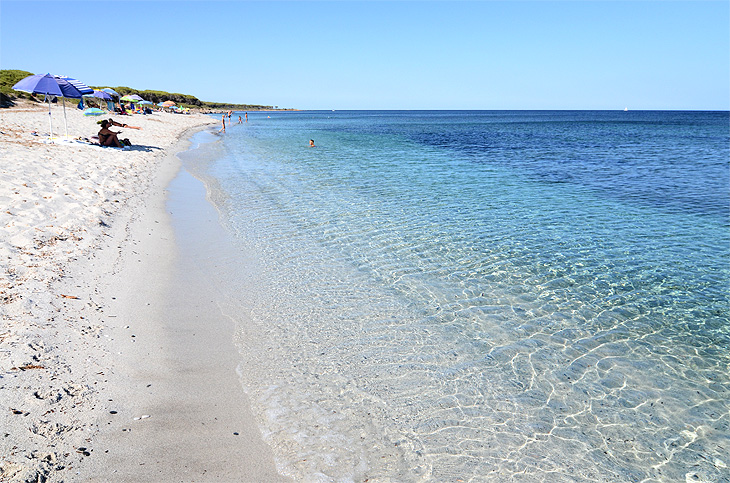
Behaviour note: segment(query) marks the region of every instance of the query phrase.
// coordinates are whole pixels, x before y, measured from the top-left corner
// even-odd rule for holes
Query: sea
[[[210,130],[196,134],[182,166],[203,183],[235,250],[216,274],[224,314],[235,322],[240,378],[265,442],[271,447],[279,473],[306,482],[730,482],[730,114],[726,112],[612,111],[276,111],[234,114],[224,134]]]

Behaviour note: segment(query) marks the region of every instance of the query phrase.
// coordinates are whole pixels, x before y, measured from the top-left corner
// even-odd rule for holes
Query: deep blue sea
[[[569,482],[730,482],[730,114],[724,112],[497,111],[306,111],[298,112],[249,112],[249,122],[229,124],[225,134],[201,133],[194,174],[202,178],[241,255],[227,270],[225,312],[238,322],[236,341],[241,355],[240,376],[265,439],[274,451],[279,471],[299,481],[440,482],[522,481]]]

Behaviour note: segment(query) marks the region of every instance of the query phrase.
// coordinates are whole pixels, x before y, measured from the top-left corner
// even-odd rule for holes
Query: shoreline
[[[177,248],[178,239],[167,207],[168,185],[182,173],[178,153],[189,146],[193,133],[218,124],[206,115],[159,115],[123,117],[125,122],[142,126],[142,131],[125,131],[135,144],[131,152],[75,143],[52,145],[42,143],[43,109],[2,110],[1,132],[0,197],[8,207],[0,219],[2,228],[0,296],[0,425],[4,430],[0,443],[0,481],[178,481],[181,477],[203,479],[225,476],[262,475],[273,481],[278,477],[268,447],[256,443],[257,429],[242,391],[235,391],[236,367],[222,367],[236,359],[230,328],[220,317],[207,317],[205,322],[215,328],[194,336],[196,319],[185,321],[180,308],[173,319],[168,311],[180,300],[172,289],[183,261]],[[83,118],[82,113],[67,108],[69,134],[96,129],[96,118]],[[219,430],[235,426],[226,440],[194,426],[201,422]],[[221,459],[224,449],[236,450],[237,460]],[[217,375],[206,372],[199,362],[214,363]],[[62,110],[53,108],[54,130],[64,125],[56,120]],[[185,199],[199,209],[205,198]],[[210,307],[198,308],[198,315],[210,312]],[[174,325],[183,320],[186,329]],[[28,135],[34,129],[42,136]]]
[[[238,354],[232,342],[235,325],[221,314],[213,291],[207,288],[206,268],[201,268],[197,259],[209,257],[209,246],[222,246],[225,235],[214,208],[207,201],[205,188],[175,160],[175,174],[161,173],[161,195],[155,197],[132,229],[126,254],[122,254],[123,267],[114,277],[125,282],[121,288],[112,280],[108,281],[109,295],[114,294],[114,300],[107,300],[129,324],[115,326],[114,340],[119,341],[117,364],[107,409],[117,411],[115,415],[99,413],[97,447],[105,452],[93,459],[83,481],[178,481],[182,478],[209,481],[287,481],[276,473],[272,454],[262,440],[236,373]],[[138,293],[141,286],[147,286],[147,293]]]

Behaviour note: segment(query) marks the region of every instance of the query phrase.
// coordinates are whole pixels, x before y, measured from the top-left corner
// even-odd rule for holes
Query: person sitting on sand
[[[129,126],[126,124],[120,124],[110,119],[108,120],[104,120],[100,122],[101,128],[98,134],[99,140],[99,144],[103,146],[112,146],[122,148],[126,145],[131,147],[131,142],[127,139],[120,141],[117,135],[122,132],[113,132],[108,128],[114,125],[121,127],[127,127],[135,129],[142,129],[135,126]]]
[[[112,146],[122,148],[123,144],[119,140],[117,136],[120,133],[114,132],[108,129],[110,125],[106,119],[101,122],[101,128],[98,133],[99,140],[99,144],[103,146]]]

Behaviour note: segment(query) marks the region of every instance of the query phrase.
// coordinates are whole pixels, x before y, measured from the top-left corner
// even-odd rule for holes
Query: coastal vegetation
[[[227,103],[200,101],[197,97],[188,94],[174,93],[156,90],[139,90],[131,87],[123,86],[89,86],[95,89],[99,90],[105,87],[110,87],[123,96],[136,94],[144,99],[152,102],[155,104],[169,100],[175,102],[178,106],[191,108],[218,110],[272,110],[272,106]]]
[[[32,99],[32,95],[21,92],[12,90],[12,86],[24,78],[33,74],[29,72],[21,70],[0,70],[0,107],[9,107],[14,99],[23,98],[28,99]]]
[[[174,93],[157,90],[141,90],[126,86],[89,86],[98,90],[106,87],[110,87],[123,96],[135,94],[156,104],[162,102],[170,100],[174,102],[179,106],[202,110],[273,110],[273,106],[202,101],[196,97],[188,94]],[[23,70],[0,70],[0,107],[8,107],[13,105],[13,101],[17,99],[26,99],[42,101],[33,95],[13,90],[12,86],[24,78],[34,74]]]

